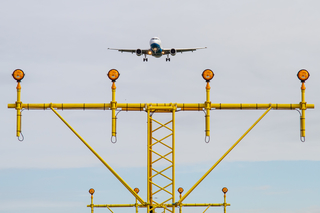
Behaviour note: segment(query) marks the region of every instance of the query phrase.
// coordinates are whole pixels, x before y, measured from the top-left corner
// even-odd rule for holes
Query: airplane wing
[[[107,49],[113,50],[117,50],[122,53],[122,52],[126,52],[135,53],[138,51],[136,50],[141,50],[142,55],[143,54],[147,54],[149,50],[150,49],[119,49],[113,48],[109,48]]]
[[[191,51],[192,52],[197,50],[198,49],[205,49],[208,47],[200,47],[198,48],[172,48],[168,49],[170,48],[165,48],[163,49],[164,53],[164,54],[168,54],[172,53],[170,51],[173,49],[175,49],[176,52],[182,52],[180,53],[185,52]]]

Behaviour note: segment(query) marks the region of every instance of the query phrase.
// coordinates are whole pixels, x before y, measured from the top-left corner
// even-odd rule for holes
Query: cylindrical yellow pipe
[[[147,106],[147,126],[148,130],[147,139],[147,171],[147,201],[148,205],[147,212],[149,213],[152,207],[151,207],[153,203],[152,192],[152,120],[149,106]]]
[[[300,137],[302,138],[300,138],[303,143],[305,140],[305,112],[306,108],[305,95],[305,90],[306,88],[304,83],[303,81],[301,88],[301,109],[300,126]]]
[[[136,204],[135,202],[136,208],[136,213],[138,213],[138,207],[137,198],[136,200]]]
[[[16,132],[16,136],[19,137],[20,137],[21,129],[21,86],[19,81],[16,88],[17,90],[17,100],[15,108],[16,108],[17,112],[17,117]]]
[[[206,89],[206,114],[205,118],[206,122],[205,131],[206,137],[205,141],[208,142],[209,142],[210,138],[210,112],[211,108],[210,95],[210,90],[211,88],[209,82],[207,82]]]
[[[94,213],[94,208],[93,199],[93,195],[91,195],[91,206],[90,204],[91,208],[91,213]]]
[[[226,205],[227,207],[226,198],[226,194],[224,194],[224,213],[226,213]]]
[[[191,203],[189,204],[181,204],[181,206],[188,207],[198,207],[202,206],[203,207],[207,206],[218,207],[224,206],[224,204],[222,203],[193,203],[195,204]],[[231,205],[227,203],[226,205],[229,206]]]
[[[129,207],[135,207],[136,205],[137,204],[97,204],[92,206],[95,206],[93,207],[100,208],[105,208],[109,207],[114,208]],[[140,207],[145,207],[145,205],[139,204],[138,205]],[[90,205],[87,205],[87,207],[90,207]]]
[[[111,104],[112,114],[112,137],[115,138],[116,136],[116,116],[115,112],[117,107],[116,105],[116,101],[114,100],[116,100],[115,96],[116,92],[116,86],[114,81],[111,88],[112,88],[112,100]]]
[[[21,103],[21,109],[25,109],[29,110],[33,109],[38,110],[50,110],[51,104],[53,108],[59,110],[110,110],[112,105],[110,101],[110,103]],[[210,109],[225,110],[235,110],[233,109],[242,110],[264,110],[270,108],[270,103],[211,103]],[[116,108],[125,111],[146,111],[145,103],[116,103]],[[186,111],[202,111],[206,107],[206,103],[177,103],[177,110]],[[296,104],[271,104],[271,108],[275,110],[290,110],[301,109],[301,103]],[[316,105],[312,104],[306,104],[306,109],[314,109]],[[11,103],[13,104],[8,104],[8,108],[16,108],[16,103]],[[168,106],[168,103],[164,103],[162,104],[158,104],[158,106]],[[172,109],[171,107],[167,109]]]
[[[172,203],[175,203],[175,111],[176,111],[175,107],[173,107],[172,114]],[[172,213],[175,213],[175,207],[172,207]]]

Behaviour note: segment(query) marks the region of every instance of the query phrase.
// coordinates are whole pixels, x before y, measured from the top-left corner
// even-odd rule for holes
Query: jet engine
[[[142,54],[142,50],[141,49],[137,49],[136,51],[136,55],[139,56],[143,55]]]
[[[170,54],[173,56],[177,55],[176,54],[176,49],[172,48],[170,51]]]

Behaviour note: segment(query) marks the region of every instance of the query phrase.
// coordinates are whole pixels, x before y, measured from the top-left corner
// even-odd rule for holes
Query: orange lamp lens
[[[225,195],[228,191],[228,190],[225,186],[222,190],[222,191]]]
[[[92,196],[93,195],[95,191],[92,187],[90,190],[89,188],[89,192]]]
[[[299,71],[297,75],[299,79],[303,82],[307,80],[308,79],[310,75],[308,71],[304,69],[303,69]]]
[[[110,80],[115,81],[118,79],[120,74],[119,73],[116,69],[112,69],[108,72],[108,76]]]
[[[180,194],[185,190],[181,187],[179,187],[178,190],[178,191]]]
[[[140,190],[138,189],[140,188],[134,188],[134,191],[138,194]]]
[[[214,74],[212,70],[208,69],[207,69],[203,71],[202,76],[207,82],[211,80],[214,76]]]
[[[20,69],[16,69],[13,73],[12,75],[14,79],[18,81],[19,82],[23,79],[25,75],[24,72]]]

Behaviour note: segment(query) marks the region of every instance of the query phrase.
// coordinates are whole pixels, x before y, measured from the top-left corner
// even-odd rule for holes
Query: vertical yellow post
[[[91,206],[90,204],[91,209],[91,213],[94,213],[94,208],[93,199],[93,195],[95,191],[92,187],[90,190],[89,188],[89,192],[91,195]]]
[[[206,87],[206,116],[205,115],[206,121],[206,125],[205,130],[206,136],[205,141],[208,142],[209,142],[210,138],[210,112],[211,108],[210,95],[210,90],[211,88],[208,80]]]
[[[112,84],[111,90],[112,88],[112,99],[111,103],[112,117],[112,137],[111,141],[114,142],[116,142],[116,113],[115,115],[116,107],[116,97],[115,99],[116,93],[116,86],[114,81]]]
[[[213,70],[207,69],[203,71],[202,76],[207,83],[206,88],[206,100],[205,104],[206,114],[205,119],[206,117],[205,126],[205,142],[207,142],[207,144],[210,140],[210,112],[211,108],[210,95],[210,86],[209,82],[211,81],[214,76]]]
[[[227,205],[226,200],[226,194],[228,191],[228,190],[225,186],[222,190],[222,191],[224,194],[224,204],[223,202],[224,209],[224,213],[226,213],[226,209]]]
[[[16,106],[17,114],[17,118],[16,135],[18,137],[20,137],[21,129],[21,86],[19,81],[16,88],[17,90],[17,99]]]
[[[173,107],[172,114],[172,203],[175,203],[175,118],[176,104],[175,106],[171,106]],[[172,213],[175,213],[175,207],[173,204],[172,209]]]
[[[183,191],[184,190],[180,187],[178,190],[179,194],[180,193],[179,197],[181,200],[182,195],[181,195]],[[182,203],[179,203],[179,213],[182,213]]]
[[[226,213],[226,205],[227,207],[226,202],[226,194],[224,194],[224,213]]]
[[[306,90],[305,84],[306,83],[302,82],[301,91],[301,109],[300,126],[300,137],[302,138],[300,138],[303,143],[305,140],[305,112],[306,108],[305,95],[305,88]]]
[[[23,71],[20,69],[15,69],[12,75],[14,79],[18,82],[16,89],[17,89],[17,96],[16,107],[15,107],[17,111],[17,124],[16,133],[18,140],[22,141],[19,139],[21,132],[21,105],[22,107],[21,98],[21,87],[20,83],[22,79],[23,79],[25,75]]]
[[[107,75],[112,82],[112,88],[111,86],[112,92],[112,99],[111,103],[112,117],[112,133],[111,142],[115,143],[116,141],[116,116],[115,112],[117,107],[117,103],[115,97],[116,88],[115,81],[119,78],[120,74],[116,69],[111,69],[108,73]]]
[[[136,213],[138,213],[138,207],[137,198],[136,200],[136,204],[135,202],[136,208]]]
[[[135,203],[136,213],[138,213],[138,201],[136,197]],[[134,188],[134,190],[136,193],[137,194],[138,194],[140,190],[138,188]]]
[[[94,213],[94,208],[93,199],[93,195],[91,195],[91,213]]]
[[[148,128],[147,141],[147,180],[147,191],[148,213],[150,213],[150,211],[152,208],[152,201],[153,203],[152,196],[152,146],[152,122],[150,110],[150,106],[148,104],[147,109],[147,124]]]
[[[300,107],[301,111],[300,124],[300,140],[303,142],[305,142],[305,110],[307,109],[305,99],[305,91],[306,87],[305,86],[305,82],[309,77],[310,75],[308,71],[304,69],[303,69],[299,71],[297,75],[298,78],[301,82],[302,83],[301,88],[301,98]]]

